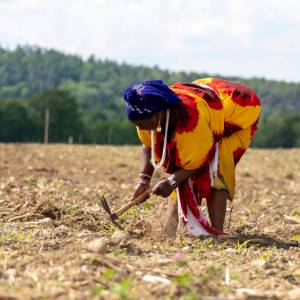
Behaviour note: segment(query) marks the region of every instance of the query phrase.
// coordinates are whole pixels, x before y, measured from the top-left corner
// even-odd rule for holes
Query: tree
[[[131,123],[124,119],[115,120],[98,120],[94,122],[87,122],[86,127],[88,134],[88,142],[100,144],[112,144],[116,145],[133,144],[138,144],[139,142],[136,131],[135,127]]]
[[[296,112],[292,111],[285,110],[281,110],[272,115],[261,122],[258,127],[259,129],[255,136],[253,145],[257,147],[270,148],[275,148],[280,147],[284,148],[299,147],[300,137],[300,114]]]
[[[69,137],[72,136],[76,140],[84,131],[81,119],[78,110],[78,105],[75,98],[65,91],[56,89],[52,89],[44,93],[39,94],[33,97],[29,102],[29,107],[31,112],[31,116],[34,121],[36,130],[34,140],[37,141],[43,141],[43,136],[45,113],[46,109],[49,109],[50,113],[49,132],[49,142],[67,142]]]
[[[0,102],[0,142],[26,142],[31,140],[31,134],[33,129],[33,125],[29,116],[28,111],[25,105],[18,100],[4,100]]]

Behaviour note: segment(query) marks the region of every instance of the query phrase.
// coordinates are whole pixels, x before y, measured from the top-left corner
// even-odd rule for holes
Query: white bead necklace
[[[154,130],[151,130],[151,158],[150,162],[154,168],[154,169],[158,169],[159,168],[164,164],[166,156],[167,137],[168,129],[169,124],[170,110],[167,110],[166,113],[166,118],[165,131],[163,148],[162,157],[159,163],[157,163],[155,162],[154,153]]]

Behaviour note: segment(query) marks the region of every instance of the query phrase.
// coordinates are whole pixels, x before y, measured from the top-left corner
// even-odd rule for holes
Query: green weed
[[[258,208],[257,209],[257,204],[253,202],[251,203],[250,203],[248,207],[251,214],[252,212],[252,214],[255,213],[256,213]]]
[[[256,247],[258,246],[255,244],[251,246],[248,246],[248,245],[251,241],[252,240],[247,240],[242,243],[239,242],[239,240],[235,246],[235,249],[237,253],[246,254],[248,253]]]
[[[53,271],[51,275],[52,279],[57,280],[59,280],[60,276],[59,272],[55,271],[54,272]]]
[[[131,295],[130,296],[133,286],[133,284],[130,278],[125,278],[119,283],[117,283],[110,289],[112,293],[117,294],[121,300],[132,299],[133,299]]]
[[[191,291],[193,292],[190,292],[186,295],[184,296],[184,300],[197,300],[201,299],[198,297],[200,296],[196,294],[198,293]]]
[[[297,216],[295,217],[299,216],[300,218],[300,210],[296,210],[292,211],[292,216]]]
[[[147,210],[151,208],[153,206],[147,202],[146,202],[142,204],[142,208],[145,210]]]
[[[271,261],[273,254],[274,250],[269,248],[262,254],[261,253],[258,255],[258,259],[261,260],[263,260],[269,262]]]
[[[26,181],[29,186],[32,187],[37,187],[37,180],[32,178],[28,178]]]
[[[175,276],[172,281],[177,284],[185,287],[189,287],[190,285],[190,278],[188,273],[183,274],[178,276]]]
[[[101,229],[103,230],[110,235],[111,235],[115,232],[116,228],[114,226],[107,223],[105,223],[101,225]]]
[[[104,289],[104,287],[100,285],[95,285],[97,286],[92,287],[90,291],[91,292],[91,296],[93,297],[100,296],[101,293]]]
[[[3,232],[0,236],[0,245],[2,245],[6,243],[17,242],[21,242],[28,241],[32,240],[32,237],[30,233],[16,232],[10,231],[6,231],[8,232]]]
[[[75,196],[76,194],[76,192],[74,191],[68,191],[66,196],[67,198],[71,198]]]
[[[64,215],[73,214],[80,209],[79,205],[74,205],[64,204],[60,209],[62,214]]]
[[[137,208],[133,208],[129,209],[126,213],[123,214],[121,219],[125,219],[129,217],[137,217],[139,214],[139,210],[138,212]]]
[[[103,280],[107,281],[113,277],[116,273],[115,270],[109,268],[105,269],[105,270],[101,277]]]

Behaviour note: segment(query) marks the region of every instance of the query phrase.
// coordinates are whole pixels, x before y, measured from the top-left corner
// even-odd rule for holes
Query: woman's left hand
[[[160,181],[153,186],[152,191],[153,194],[158,195],[164,197],[168,197],[173,191],[173,189],[170,184],[168,180],[169,179],[164,179]]]

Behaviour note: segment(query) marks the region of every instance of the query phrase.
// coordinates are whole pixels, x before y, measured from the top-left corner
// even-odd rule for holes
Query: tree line
[[[16,99],[8,99],[0,101],[0,142],[36,142],[41,143],[44,139],[45,117],[46,110],[49,110],[49,142],[56,143],[66,143],[70,141],[77,143],[117,144],[134,144],[138,142],[134,127],[127,123],[129,122],[123,118],[116,122],[116,120],[98,120],[94,122],[88,122],[80,112],[78,103],[74,97],[67,91],[57,89],[53,89],[36,95],[26,101]]]
[[[132,84],[139,81],[151,79],[161,79],[168,84],[180,81],[188,82],[200,78],[214,76],[205,73],[185,72],[173,72],[166,70],[162,70],[157,67],[133,66],[125,63],[121,64],[106,60],[99,60],[92,56],[86,60],[74,55],[67,55],[57,51],[25,46],[16,48],[12,51],[0,48],[0,142],[43,142],[45,110],[50,109],[50,121],[49,142],[67,142],[71,136],[74,142],[82,143],[113,144],[133,144],[138,143],[134,127],[125,118],[122,97],[123,91]],[[261,97],[263,105],[263,113],[253,145],[257,147],[293,147],[300,146],[300,84],[266,80],[262,78],[253,78],[249,79],[218,76],[222,78],[242,82],[252,87]]]

